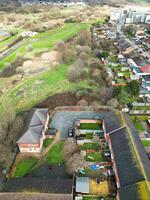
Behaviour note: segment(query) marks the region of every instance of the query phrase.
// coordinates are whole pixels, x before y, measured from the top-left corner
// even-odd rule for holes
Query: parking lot
[[[57,113],[56,113],[51,122],[51,125],[50,123],[51,128],[55,128],[61,131],[61,138],[63,139],[67,138],[67,133],[68,129],[73,127],[74,121],[78,119],[91,119],[95,117],[100,117],[102,119],[108,119],[108,117],[111,123],[111,120],[116,120],[116,126],[118,126],[119,126],[118,121],[115,116],[114,113],[115,112],[109,111],[101,112],[83,111],[62,111]],[[118,127],[114,127],[116,128]]]

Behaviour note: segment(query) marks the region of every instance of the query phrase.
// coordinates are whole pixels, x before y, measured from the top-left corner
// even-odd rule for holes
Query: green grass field
[[[142,140],[142,145],[143,143],[144,147],[150,147],[150,141],[146,140]]]
[[[99,130],[100,129],[100,125],[96,123],[81,123],[80,125],[80,129],[84,129],[95,130]]]
[[[49,151],[46,156],[46,160],[48,164],[57,164],[62,163],[64,162],[63,149],[64,145],[64,141],[59,141],[61,142],[56,143]]]
[[[13,89],[8,92],[7,93],[6,98],[10,101],[17,112],[19,112],[28,109],[41,101],[47,97],[55,94],[56,93],[64,92],[67,91],[71,91],[82,88],[89,88],[88,83],[87,81],[83,81],[75,83],[72,83],[67,80],[67,72],[68,66],[66,65],[59,65],[56,69],[52,69],[40,74],[33,77],[29,79],[24,81],[19,85]],[[23,90],[25,94],[18,96],[17,95],[19,91],[20,91]],[[39,81],[42,83],[38,84],[37,85],[37,81]],[[1,98],[0,101],[2,100]]]
[[[84,143],[84,145],[80,146],[80,149],[83,150],[91,150],[89,149],[94,150],[100,150],[101,148],[101,147],[99,143]]]
[[[38,159],[33,157],[34,158],[29,157],[31,158],[25,158],[19,161],[19,162],[16,168],[14,175],[14,177],[22,177],[31,172],[36,166],[38,162]]]
[[[53,138],[46,138],[43,143],[43,147],[45,147],[45,148],[49,146],[54,140]]]
[[[47,31],[39,34],[31,38],[32,39],[28,38],[23,42],[22,46],[8,56],[0,62],[0,69],[2,69],[5,65],[5,63],[11,62],[15,61],[18,53],[24,55],[28,53],[28,52],[27,48],[29,44],[32,44],[33,48],[33,55],[37,53],[42,52],[46,50],[51,49],[57,41],[62,40],[66,41],[68,39],[73,37],[74,36],[83,29],[87,28],[89,25],[90,24],[79,23],[75,23],[73,24],[66,24],[62,27],[60,28],[56,28],[52,30]]]
[[[103,160],[102,153],[100,152],[96,152],[92,153],[87,153],[85,159],[87,160],[85,161],[96,162],[103,162]],[[94,159],[89,158],[91,157]]]

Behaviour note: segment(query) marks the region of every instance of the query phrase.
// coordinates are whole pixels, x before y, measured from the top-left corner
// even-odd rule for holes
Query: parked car
[[[73,128],[69,128],[68,131],[68,137],[73,137],[74,135],[74,129]]]

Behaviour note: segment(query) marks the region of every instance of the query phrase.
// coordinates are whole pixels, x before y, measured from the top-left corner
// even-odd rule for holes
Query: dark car
[[[73,137],[74,135],[74,129],[73,128],[69,128],[68,131],[68,137]]]

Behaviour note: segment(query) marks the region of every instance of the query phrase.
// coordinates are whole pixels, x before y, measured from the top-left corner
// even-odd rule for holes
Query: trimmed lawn
[[[142,140],[142,145],[143,143],[144,147],[150,147],[150,141],[146,140]]]
[[[46,138],[43,143],[43,147],[45,147],[45,148],[49,146],[54,140],[54,138]]]
[[[100,124],[94,123],[81,123],[80,125],[80,129],[84,129],[95,130],[99,130],[100,128]]]
[[[91,150],[89,149],[93,150],[97,150],[97,151],[101,149],[101,147],[99,143],[84,143],[84,145],[80,146],[80,150]]]
[[[48,164],[56,164],[63,163],[64,161],[63,149],[64,145],[64,141],[59,141],[61,142],[56,143],[49,151],[46,156],[46,160]]]
[[[100,152],[95,152],[91,153],[87,153],[85,159],[87,160],[85,161],[98,162],[103,162],[103,160],[102,153]],[[95,159],[88,158],[91,157]]]
[[[19,162],[16,168],[14,175],[14,177],[22,177],[31,172],[36,166],[38,162],[38,159],[33,157],[28,157],[30,158],[25,158],[19,161]]]
[[[93,132],[88,132],[87,134],[86,132],[86,137],[84,138],[89,139],[93,139]]]

